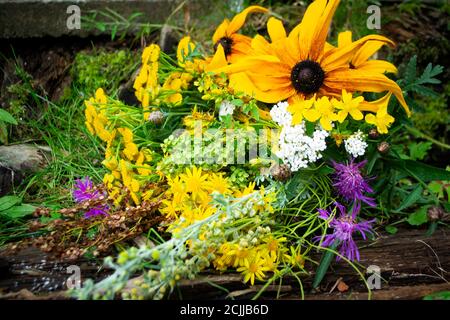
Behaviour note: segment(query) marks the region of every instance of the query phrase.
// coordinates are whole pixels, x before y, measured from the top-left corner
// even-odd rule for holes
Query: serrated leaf
[[[0,212],[1,212],[8,209],[21,202],[21,198],[14,196],[5,196],[0,198]]]
[[[417,66],[417,57],[415,54],[410,60],[407,65],[404,78],[407,85],[413,83],[416,78],[416,76],[417,70],[416,72]]]
[[[18,206],[14,206],[6,210],[2,211],[2,214],[7,216],[12,219],[15,219],[24,217],[31,214],[35,211],[36,207],[33,206],[29,204],[23,204]]]
[[[412,143],[408,146],[410,153],[410,158],[413,160],[423,160],[427,154],[428,150],[432,148],[432,143],[430,142],[424,142],[420,143]]]
[[[0,121],[11,124],[16,125],[18,124],[16,120],[10,113],[5,110],[1,108],[0,109]]]
[[[411,90],[421,95],[431,97],[437,97],[439,96],[436,92],[431,89],[428,88],[421,85],[413,85],[411,88]]]
[[[417,226],[421,225],[427,222],[428,221],[427,216],[427,211],[429,207],[430,206],[423,206],[415,212],[411,214],[410,215],[407,220],[410,225]]]

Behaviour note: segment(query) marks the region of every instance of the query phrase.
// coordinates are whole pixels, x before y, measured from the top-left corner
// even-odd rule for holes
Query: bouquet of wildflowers
[[[336,255],[336,260],[359,261],[360,255],[355,239],[369,240],[376,238],[377,215],[387,207],[379,192],[386,183],[382,176],[399,162],[389,151],[390,130],[398,130],[411,114],[407,94],[392,77],[398,70],[391,62],[371,58],[384,46],[394,47],[392,40],[380,35],[368,35],[355,40],[350,31],[340,32],[336,42],[327,39],[333,16],[339,4],[337,0],[316,0],[309,5],[301,22],[288,33],[281,20],[272,16],[267,8],[252,6],[219,25],[212,37],[212,48],[204,48],[188,35],[180,40],[175,58],[166,54],[154,43],[144,49],[140,68],[133,86],[138,105],[128,105],[108,95],[101,88],[85,103],[86,127],[105,147],[104,167],[108,170],[100,189],[87,178],[77,182],[73,195],[76,202],[97,200],[81,209],[87,219],[110,219],[118,212],[135,211],[154,203],[161,218],[150,230],[153,240],[121,251],[116,259],[108,257],[104,263],[115,271],[99,283],[88,281],[73,294],[80,298],[114,298],[120,295],[128,299],[165,298],[182,279],[193,279],[203,272],[236,272],[241,274],[243,282],[253,285],[258,282],[271,283],[286,276],[293,276],[300,281],[320,264],[310,255],[317,250]],[[267,15],[267,36],[257,34],[251,37],[240,32],[249,15]],[[139,271],[143,275],[134,279],[130,290],[130,281]]]

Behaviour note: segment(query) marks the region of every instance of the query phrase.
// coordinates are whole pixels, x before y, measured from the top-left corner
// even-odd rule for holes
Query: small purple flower
[[[374,199],[363,194],[366,193],[370,193],[374,192],[367,182],[368,179],[363,177],[360,170],[367,163],[367,159],[356,164],[353,159],[347,164],[337,163],[332,161],[335,171],[333,178],[333,185],[337,192],[347,201],[352,202],[362,201],[375,208],[376,204]]]
[[[351,261],[360,260],[360,256],[358,248],[353,238],[353,235],[356,231],[360,233],[364,240],[366,240],[368,234],[373,234],[372,224],[375,220],[356,222],[356,217],[360,209],[360,203],[355,201],[352,211],[347,213],[345,207],[335,201],[335,206],[339,211],[339,215],[334,216],[328,225],[334,230],[332,234],[328,234],[324,236],[324,239],[321,245],[323,247],[331,247],[337,240],[339,243],[339,253],[347,258]],[[319,217],[326,220],[331,216],[331,212],[323,209],[319,209]],[[317,241],[321,239],[320,236],[313,239]],[[339,255],[336,260],[340,260]]]
[[[88,200],[97,199],[100,195],[98,191],[94,189],[92,180],[88,177],[84,177],[83,179],[79,179],[75,180],[75,185],[72,194],[75,202],[80,203]]]
[[[109,207],[106,205],[99,205],[99,206],[89,209],[84,215],[85,218],[90,218],[95,216],[104,215],[108,215],[107,210],[108,212]]]
[[[99,199],[103,195],[99,191],[95,189],[92,181],[89,177],[85,177],[82,179],[76,179],[74,188],[72,191],[73,198],[76,203],[81,203],[85,201],[91,200],[95,200]],[[84,214],[85,218],[89,218],[94,216],[103,215],[108,215],[107,211],[109,210],[109,206],[100,204],[95,207],[91,208]]]

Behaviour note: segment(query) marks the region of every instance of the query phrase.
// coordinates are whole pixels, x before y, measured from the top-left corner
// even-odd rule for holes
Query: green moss
[[[74,87],[90,96],[97,88],[101,87],[107,92],[112,92],[116,90],[122,82],[126,82],[137,68],[140,61],[138,54],[126,49],[122,50],[117,50],[113,52],[102,50],[91,52],[81,52],[76,55],[72,69],[73,83]]]
[[[450,95],[450,85],[446,85],[442,94],[437,98],[431,98],[423,99],[417,103],[424,108],[422,111],[413,113],[412,118],[415,127],[419,130],[423,132],[440,140],[437,134],[440,126],[444,126],[444,130],[446,131],[445,126],[447,126],[450,120],[450,117],[448,111],[448,98]]]

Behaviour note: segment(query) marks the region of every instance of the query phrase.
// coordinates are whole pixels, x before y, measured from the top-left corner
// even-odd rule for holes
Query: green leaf
[[[450,291],[443,291],[441,292],[433,293],[425,296],[424,295],[423,300],[450,300]]]
[[[410,158],[413,160],[423,160],[427,154],[429,149],[432,147],[432,142],[424,142],[422,143],[412,143],[408,146],[410,154]]]
[[[245,104],[244,103],[241,99],[233,99],[231,102],[232,104],[236,106],[241,107]]]
[[[5,196],[1,198],[0,199],[0,212],[1,212],[8,209],[21,202],[21,198],[14,196]]]
[[[2,121],[11,124],[16,125],[18,124],[16,120],[10,113],[5,110],[1,108],[0,109],[0,121]]]
[[[435,180],[439,180],[443,181],[450,180],[450,171],[448,171],[412,160],[405,160],[389,159],[385,161],[392,167],[396,169],[407,174],[411,177],[416,177],[425,182],[429,182]]]
[[[438,182],[439,181],[433,181],[428,184],[428,190],[433,193],[437,195],[439,197],[437,198],[442,198],[444,195],[444,188],[443,184]]]
[[[417,226],[421,225],[427,222],[428,221],[427,216],[427,211],[430,206],[423,206],[415,212],[410,215],[407,220],[410,225]]]
[[[404,78],[406,83],[406,84],[410,84],[414,82],[416,78],[417,70],[417,55],[414,55],[410,60],[407,65]]]
[[[423,188],[421,185],[417,185],[414,189],[402,202],[397,210],[397,211],[401,211],[411,206],[417,202],[421,198],[423,190]]]
[[[31,214],[35,211],[36,207],[33,206],[29,204],[23,204],[18,206],[14,206],[2,212],[5,215],[12,219],[21,218]]]
[[[385,227],[386,232],[388,232],[390,234],[396,234],[398,232],[398,228],[394,226],[389,225]]]
[[[329,251],[327,250],[322,257],[319,267],[317,268],[315,277],[312,286],[313,288],[317,288],[320,284],[324,277],[331,263],[333,256],[334,258],[334,253],[333,251]],[[334,250],[336,249],[340,241],[336,240],[329,248],[329,249]]]

